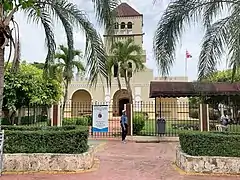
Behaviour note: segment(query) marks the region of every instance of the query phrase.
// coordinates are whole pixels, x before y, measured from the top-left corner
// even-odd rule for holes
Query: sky
[[[168,4],[167,0],[156,2],[158,3],[153,4],[153,0],[122,0],[122,2],[126,2],[140,13],[143,14],[144,21],[144,25],[143,30],[145,34],[143,47],[147,53],[147,67],[154,70],[154,75],[159,77],[158,70],[155,63],[152,47],[154,33],[157,27],[158,22],[160,19],[163,12],[166,8]],[[201,43],[204,33],[203,29],[200,25],[196,25],[188,29],[187,28],[182,36],[181,41],[178,45],[176,52],[176,60],[171,72],[170,76],[185,76],[185,54],[187,49],[192,56],[192,58],[188,60],[188,69],[187,74],[190,80],[195,80],[197,77],[197,70],[198,58],[200,51],[201,47]],[[15,16],[15,20],[19,23],[20,29],[21,55],[21,59],[30,62],[44,62],[46,55],[45,38],[43,28],[39,25],[33,24],[27,21],[26,15],[23,13],[17,13]],[[98,26],[95,19],[93,6],[90,0],[69,0],[76,4],[79,8],[84,10],[88,14],[89,18],[96,28],[102,35],[103,31],[103,28]],[[54,29],[57,44],[66,44],[66,38],[64,34],[64,30],[60,24],[55,24]],[[74,35],[75,39],[75,48],[84,50],[85,39],[81,31],[76,29]],[[218,67],[223,70],[224,66],[223,66]]]

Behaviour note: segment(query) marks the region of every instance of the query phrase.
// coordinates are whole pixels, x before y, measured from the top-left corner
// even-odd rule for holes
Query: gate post
[[[200,131],[208,131],[210,130],[209,125],[209,113],[208,104],[203,103],[205,104],[200,104],[199,118],[200,124]]]
[[[51,122],[51,126],[61,126],[60,117],[60,106],[57,104],[56,104],[52,106],[52,115]]]
[[[128,131],[128,135],[132,136],[133,134],[133,128],[132,113],[132,104],[129,103],[125,105],[126,115],[128,119],[128,126],[129,124]]]

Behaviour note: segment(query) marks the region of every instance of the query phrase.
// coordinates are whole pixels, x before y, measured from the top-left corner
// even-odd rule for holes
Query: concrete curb
[[[224,176],[229,177],[240,177],[240,174],[232,174],[216,173],[210,173],[212,174],[208,173],[202,173],[186,172],[184,171],[177,166],[176,163],[172,163],[172,165],[175,171],[176,171],[181,175],[196,176],[209,176],[220,177]]]
[[[1,174],[6,175],[18,175],[35,174],[77,174],[86,173],[93,172],[99,169],[100,164],[100,160],[96,158],[94,159],[94,163],[91,169],[86,170],[72,171],[36,171],[20,172],[4,172]]]
[[[166,137],[150,136],[127,136],[127,139],[126,140],[131,142],[142,143],[153,143],[170,142],[179,142],[179,137]],[[88,138],[91,140],[98,140],[115,141],[121,141],[121,138],[109,138],[105,137],[107,138]]]
[[[33,174],[75,174],[88,173],[93,172],[98,170],[100,166],[100,160],[96,158],[94,159],[94,163],[92,167],[92,168],[86,170],[70,171],[36,171],[20,172],[4,172],[1,174],[6,175],[16,175]],[[105,146],[107,143],[105,142],[103,143],[101,143],[97,145],[94,149],[94,153],[96,153],[103,150]]]

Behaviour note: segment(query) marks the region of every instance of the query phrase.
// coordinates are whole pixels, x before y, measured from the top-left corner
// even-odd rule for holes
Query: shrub
[[[38,114],[35,118],[34,114],[33,116],[25,116],[21,118],[20,124],[23,125],[28,125],[33,124],[39,122],[48,122],[46,121],[50,120],[47,116],[39,115]],[[18,121],[16,117],[15,122],[15,124],[18,124]]]
[[[40,122],[45,122],[49,123],[50,121],[50,120],[47,116],[39,115],[35,116],[34,115],[30,116],[25,116],[21,117],[20,121],[18,121],[18,117],[15,117],[12,123],[8,118],[2,118],[2,125],[9,125],[13,124],[22,125],[29,125],[34,124]]]
[[[62,131],[74,130],[78,128],[75,126],[64,126],[60,127],[54,126],[50,127],[52,126],[41,126],[43,127],[39,126],[14,126],[12,125],[8,126],[4,125],[0,127],[4,130],[13,131],[35,131],[42,130],[55,131],[59,131],[64,130]]]
[[[196,119],[200,118],[199,117],[199,111],[195,109],[190,109],[189,113],[189,117]]]
[[[140,113],[135,113],[133,116],[133,134],[136,135],[140,134],[140,133],[143,129],[145,125],[146,115],[142,113],[138,112]]]
[[[88,116],[84,116],[87,118],[88,122],[88,126],[92,126],[92,115],[86,115]]]
[[[214,110],[213,109],[209,111],[209,119],[212,120],[219,120],[220,118],[220,114]],[[196,119],[199,119],[199,110],[197,109],[191,109],[189,113],[189,117]]]
[[[89,126],[89,118],[84,116],[82,116],[80,117],[66,118],[64,118],[63,123],[64,127],[66,125],[78,125],[85,126]]]
[[[239,142],[240,137],[240,133],[220,132],[195,132],[189,131],[187,132],[183,132],[179,133],[179,137],[181,148],[184,152],[190,155],[195,156],[216,156],[235,157],[240,157],[240,140]]]
[[[63,126],[76,125],[76,118],[64,118],[62,122],[62,124]]]
[[[40,130],[32,131],[19,131],[21,130],[13,131],[5,131],[4,153],[63,153],[74,154],[86,152],[88,149],[88,131],[85,127],[73,130],[66,130],[68,131],[62,130],[56,131],[56,129],[50,131],[48,130],[44,131]]]

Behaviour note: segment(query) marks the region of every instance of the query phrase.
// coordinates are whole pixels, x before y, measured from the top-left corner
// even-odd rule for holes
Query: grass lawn
[[[182,131],[191,130],[198,130],[199,125],[199,121],[197,120],[166,120],[166,127],[165,134],[171,136],[177,136],[178,133]],[[143,130],[141,131],[140,135],[157,135],[157,129],[155,120],[150,119],[145,121],[145,126]],[[240,125],[229,125],[229,131],[234,132],[240,132]],[[212,122],[210,125],[211,130],[214,131],[215,129],[215,125],[218,123],[213,124]]]

